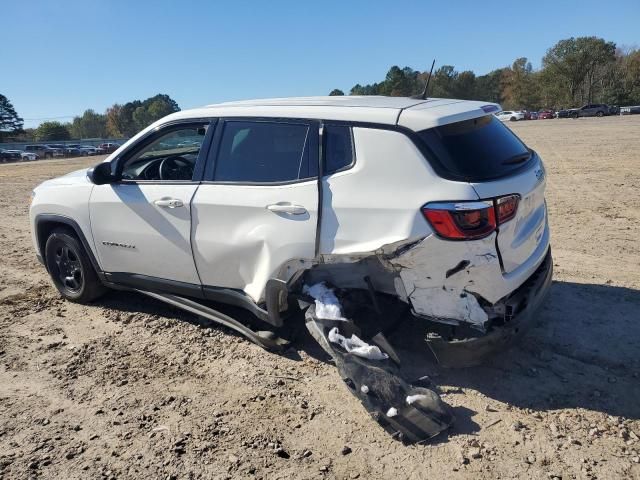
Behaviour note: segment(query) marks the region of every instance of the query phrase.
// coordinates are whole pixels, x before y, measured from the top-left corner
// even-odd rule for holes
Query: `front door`
[[[91,226],[101,267],[106,272],[111,273],[113,280],[124,283],[137,283],[165,281],[181,282],[199,287],[200,283],[191,248],[191,201],[197,189],[196,166],[200,161],[200,151],[210,122],[192,122],[181,124],[172,124],[160,129],[126,151],[115,160],[114,170],[123,179],[117,183],[95,186],[90,199]]]
[[[318,189],[317,176],[318,154],[318,126],[315,122],[296,120],[256,120],[228,119],[217,129],[211,156],[206,166],[205,180],[196,193],[192,203],[194,250],[194,256],[206,292],[208,287],[225,287],[244,291],[256,301],[261,301],[267,281],[273,277],[287,277],[286,268],[295,270],[314,258],[318,217]]]

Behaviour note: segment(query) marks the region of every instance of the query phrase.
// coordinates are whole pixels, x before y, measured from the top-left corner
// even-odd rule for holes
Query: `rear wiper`
[[[518,154],[511,157],[507,159],[502,162],[503,165],[509,165],[521,163],[526,161],[530,159],[532,155],[532,151],[527,151],[526,153]]]

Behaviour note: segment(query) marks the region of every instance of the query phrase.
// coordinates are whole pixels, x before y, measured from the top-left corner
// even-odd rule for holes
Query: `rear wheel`
[[[596,114],[597,117],[602,117],[604,116],[604,112],[600,111],[599,110]]]
[[[511,122],[518,120],[514,117],[512,117],[511,116],[510,121],[513,121]]]
[[[60,228],[52,231],[47,240],[45,248],[45,257],[46,265],[54,284],[63,297],[71,301],[79,303],[87,303],[99,297],[106,291],[106,287],[100,282],[88,256],[77,238],[67,229]]]
[[[571,118],[576,119],[578,118],[578,113],[573,113],[572,115],[571,113]]]

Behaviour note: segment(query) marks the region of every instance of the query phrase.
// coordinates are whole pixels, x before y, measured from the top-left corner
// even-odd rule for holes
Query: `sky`
[[[573,36],[599,36],[620,46],[640,47],[640,0],[449,1],[445,2],[389,0],[296,1],[118,0],[0,0],[0,22],[3,40],[0,44],[0,93],[8,97],[29,128],[50,119],[66,122],[90,108],[102,113],[110,105],[167,93],[184,109],[228,100],[288,96],[326,95],[336,87],[347,93],[353,85],[381,81],[391,65],[427,70],[435,57],[437,65],[454,65],[458,71],[471,70],[480,75],[511,64],[517,57],[527,57],[537,69],[547,49],[560,40]]]

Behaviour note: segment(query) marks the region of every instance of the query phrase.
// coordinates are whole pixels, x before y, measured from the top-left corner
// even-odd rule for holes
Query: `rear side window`
[[[447,174],[470,181],[486,180],[507,175],[523,166],[533,156],[524,144],[510,129],[492,115],[482,117],[433,128],[419,132],[419,135],[433,153]]]
[[[216,161],[214,180],[219,181],[250,182],[263,183],[291,181],[312,177],[309,171],[309,125],[290,123],[268,122],[229,121],[225,124]]]
[[[350,126],[342,126],[326,125],[324,131],[325,141],[324,158],[325,156],[324,174],[331,174],[348,167],[354,162],[354,154],[351,130]]]

